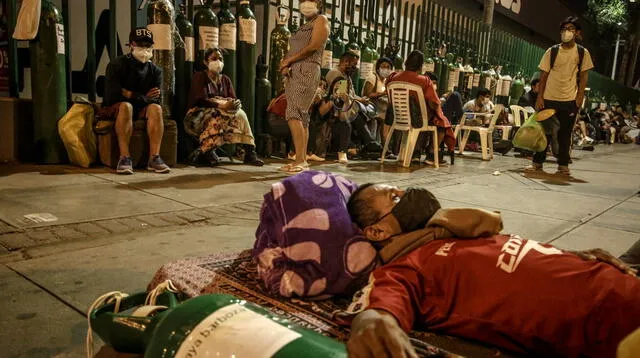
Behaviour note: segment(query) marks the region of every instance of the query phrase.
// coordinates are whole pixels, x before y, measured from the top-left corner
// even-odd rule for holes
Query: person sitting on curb
[[[107,66],[106,73],[105,93],[100,116],[115,121],[115,128],[120,154],[120,158],[115,171],[119,174],[133,174],[133,164],[129,148],[129,144],[133,129],[133,118],[146,120],[147,133],[149,138],[149,160],[146,169],[160,173],[169,173],[170,169],[159,156],[161,143],[164,131],[163,112],[160,103],[162,79],[162,72],[160,68],[151,62],[154,41],[152,32],[144,28],[136,28],[130,32],[129,41],[130,53],[113,59]]]
[[[350,357],[417,357],[406,333],[414,329],[425,329],[487,343],[510,351],[538,356],[566,356],[615,357],[617,344],[640,326],[640,281],[635,275],[636,271],[604,251],[570,252],[513,235],[502,235],[503,222],[499,213],[475,209],[442,209],[437,199],[427,190],[420,188],[400,189],[396,187],[377,184],[365,184],[353,193],[347,206],[352,219],[378,248],[381,265],[372,274],[368,285],[357,294],[348,312],[358,315],[351,321],[351,336],[347,346]]]

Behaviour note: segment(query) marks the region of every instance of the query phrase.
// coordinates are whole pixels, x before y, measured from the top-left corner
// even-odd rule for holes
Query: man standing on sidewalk
[[[561,124],[557,135],[558,141],[558,150],[557,157],[558,169],[557,174],[569,176],[570,172],[569,168],[571,139],[571,135],[577,114],[584,101],[585,90],[588,78],[588,71],[594,67],[590,54],[586,49],[575,42],[576,37],[581,35],[581,27],[576,17],[569,17],[560,24],[561,44],[552,46],[544,54],[539,65],[541,72],[539,96],[536,101],[536,110],[549,109],[555,109],[557,118]],[[546,159],[546,150],[534,154],[532,166],[527,169],[538,171],[542,171],[543,165]]]

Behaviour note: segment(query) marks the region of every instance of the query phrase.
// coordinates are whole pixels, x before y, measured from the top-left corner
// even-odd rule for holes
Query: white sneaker
[[[586,143],[589,145],[593,144],[595,141],[594,139],[587,136],[585,139]]]
[[[288,160],[291,160],[292,161],[296,159],[296,157],[295,153],[288,153]]]
[[[339,152],[338,155],[338,162],[342,164],[347,164],[348,162],[347,154],[344,152]]]
[[[325,160],[325,158],[320,157],[315,154],[312,154],[307,156],[307,160],[312,161],[320,162],[324,162]]]
[[[581,146],[579,147],[583,146],[584,142],[584,139],[580,139],[577,143],[577,146]]]

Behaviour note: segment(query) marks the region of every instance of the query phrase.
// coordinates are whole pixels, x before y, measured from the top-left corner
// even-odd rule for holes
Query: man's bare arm
[[[580,80],[578,90],[576,97],[576,104],[578,108],[581,108],[584,102],[584,98],[586,86],[588,81],[589,71],[582,71],[580,75]]]
[[[544,95],[549,74],[548,72],[542,71],[541,74],[539,85],[539,90],[538,95],[535,106],[535,109],[539,111],[540,110],[544,109]]]
[[[368,309],[358,314],[352,323],[351,336],[347,346],[348,353],[350,358],[366,358],[393,357],[418,358],[417,354],[411,344],[407,335],[402,329],[393,315],[381,310]]]

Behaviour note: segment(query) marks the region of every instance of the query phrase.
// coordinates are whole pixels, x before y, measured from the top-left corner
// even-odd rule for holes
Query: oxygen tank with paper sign
[[[272,96],[275,97],[281,94],[284,90],[284,77],[279,70],[281,61],[284,59],[289,51],[289,41],[291,37],[291,33],[287,27],[287,23],[290,13],[288,7],[282,5],[277,6],[276,19],[276,26],[272,31],[270,37],[270,58],[269,60],[271,71],[269,71],[269,76],[272,87]]]
[[[237,55],[238,77],[238,83],[237,94],[242,103],[252,129],[255,127],[255,88],[256,66],[256,34],[257,28],[256,19],[251,9],[249,0],[241,0],[239,9],[237,13],[238,27],[238,48]]]
[[[198,69],[204,69],[204,53],[207,48],[218,48],[219,44],[219,24],[218,19],[211,9],[211,4],[214,0],[209,0],[203,5],[195,5],[194,23],[196,50],[196,63]]]
[[[149,0],[147,7],[147,27],[153,34],[154,41],[152,62],[162,69],[161,105],[163,112],[164,120],[171,119],[173,100],[175,89],[175,65],[174,44],[173,37],[175,29],[175,24],[173,20],[175,15],[174,7],[169,0]]]
[[[222,73],[226,75],[230,78],[234,88],[237,88],[236,78],[237,79],[236,53],[237,41],[237,29],[236,20],[229,7],[229,0],[220,0],[220,11],[217,16],[220,24],[219,39],[219,46],[223,51],[223,55],[224,65]]]

